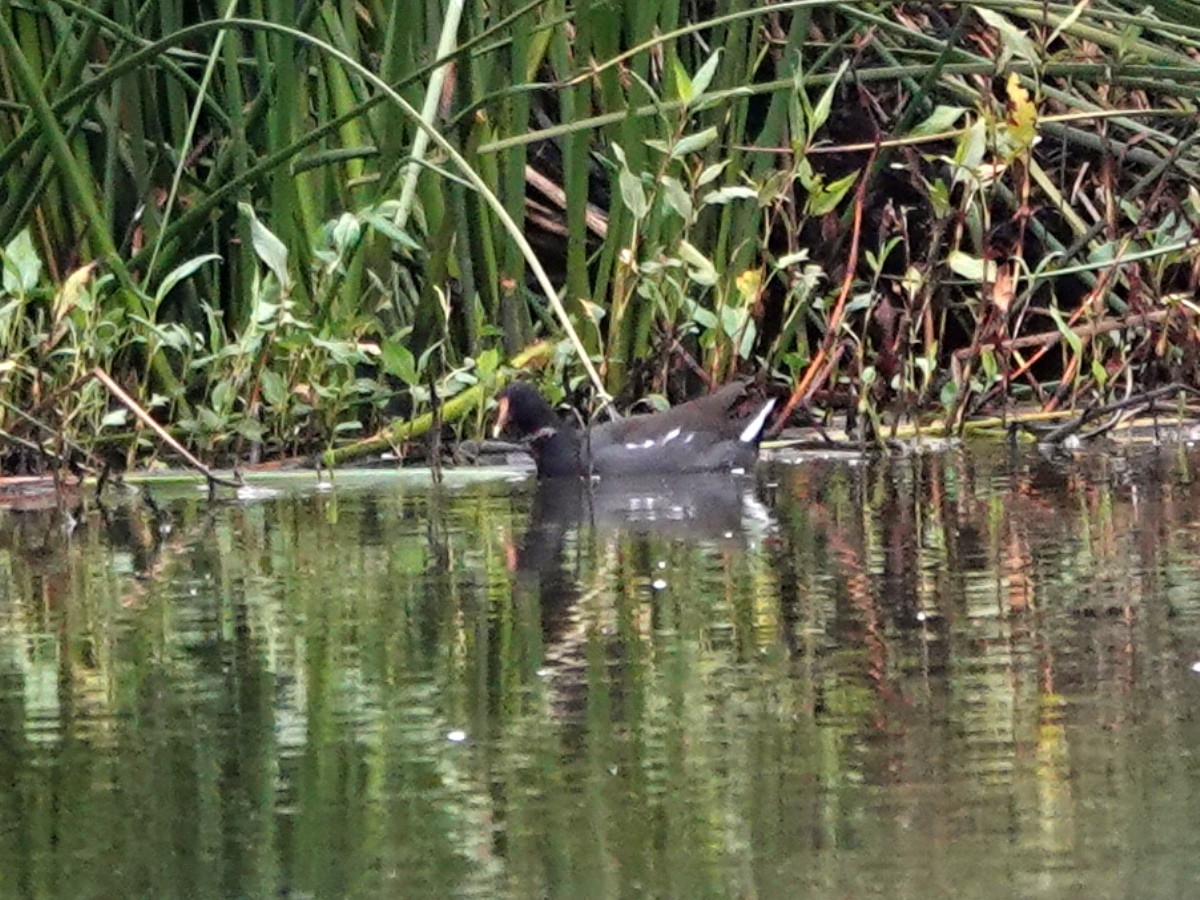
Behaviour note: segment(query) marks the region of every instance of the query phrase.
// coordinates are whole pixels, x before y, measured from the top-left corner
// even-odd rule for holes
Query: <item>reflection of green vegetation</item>
[[[1195,858],[1180,831],[1196,774],[1176,755],[1194,740],[1178,665],[1200,651],[1200,615],[1192,574],[1194,486],[1159,473],[1138,497],[1108,488],[1108,472],[1079,468],[1071,486],[1040,462],[960,455],[862,467],[822,462],[771,475],[776,528],[745,543],[572,525],[551,567],[523,568],[529,496],[494,483],[434,491],[399,482],[212,506],[189,495],[169,503],[173,529],[157,544],[133,507],[89,518],[67,539],[51,513],[0,518],[0,893],[55,896],[209,896],[270,896],[283,888],[320,895],[775,896],[794,892],[927,896],[969,877],[1009,876],[1128,886],[1091,845],[1121,841],[1152,855],[1168,883]],[[1158,803],[1152,824],[1133,811],[1148,789]]]

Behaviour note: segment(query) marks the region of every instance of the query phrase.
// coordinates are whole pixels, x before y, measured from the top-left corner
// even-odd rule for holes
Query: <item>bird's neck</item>
[[[565,425],[539,427],[530,440],[540,476],[547,477],[577,476],[583,473],[582,456],[578,437],[574,431]]]

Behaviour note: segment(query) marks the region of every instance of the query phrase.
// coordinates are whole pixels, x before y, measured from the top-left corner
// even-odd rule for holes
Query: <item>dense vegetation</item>
[[[555,0],[196,3],[0,1],[0,433],[6,471],[144,458],[161,448],[150,420],[213,463],[313,452],[432,410],[466,423],[514,357],[540,365],[556,394],[679,397],[737,373],[755,373],[813,414],[848,408],[879,435],[899,419],[927,416],[947,428],[1020,399],[1051,409],[1103,404],[1162,384],[1198,381],[1197,330],[1200,12],[1190,0],[934,3],[729,0]]]

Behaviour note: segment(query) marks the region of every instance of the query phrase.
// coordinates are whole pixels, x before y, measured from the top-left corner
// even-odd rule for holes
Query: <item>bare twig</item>
[[[145,425],[149,428],[165,443],[173,449],[194,469],[202,474],[208,480],[210,489],[216,484],[234,488],[242,487],[240,480],[232,480],[219,476],[186,449],[175,439],[117,383],[102,369],[95,367],[90,374],[98,381]]]
[[[1200,389],[1181,383],[1175,383],[1155,389],[1128,396],[1118,401],[1084,410],[1078,417],[1039,436],[1041,442],[1054,444],[1061,443],[1078,432],[1088,423],[1106,415],[1115,414],[1112,420],[1090,433],[1089,437],[1099,436],[1115,427],[1128,411],[1133,408],[1145,409],[1153,405],[1155,400],[1182,392],[1194,397],[1200,397]]]
[[[845,307],[853,287],[859,254],[866,189],[878,150],[877,145],[862,171],[856,192],[851,243],[841,290],[828,319],[825,336],[822,344],[773,425],[766,432],[767,437],[773,437],[783,429],[795,408],[806,400],[826,379],[840,357],[840,352],[835,352],[835,346]]]

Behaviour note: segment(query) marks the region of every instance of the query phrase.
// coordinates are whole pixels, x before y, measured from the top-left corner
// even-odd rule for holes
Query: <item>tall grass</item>
[[[10,463],[108,441],[136,455],[141,437],[85,373],[100,365],[187,440],[215,456],[297,452],[339,442],[467,388],[539,337],[579,337],[551,362],[550,386],[566,392],[591,379],[598,394],[684,394],[742,371],[784,384],[795,404],[862,411],[873,424],[929,409],[953,421],[1013,396],[1056,406],[1108,398],[1119,384],[1194,377],[1195,242],[1200,23],[1191,4],[981,2],[952,4],[640,0],[511,0],[465,5],[454,29],[448,0],[360,4],[264,2],[255,5],[111,2],[97,5],[29,0],[0,7],[0,247],[7,248],[0,300],[0,429],[13,440]]]

